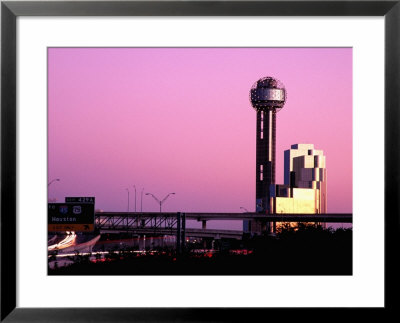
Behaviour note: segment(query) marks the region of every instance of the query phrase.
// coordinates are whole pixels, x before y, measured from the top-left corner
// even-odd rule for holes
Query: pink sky
[[[263,76],[272,76],[282,81],[288,92],[287,104],[277,115],[276,160],[276,182],[283,183],[283,151],[296,143],[312,143],[326,155],[328,180],[328,212],[352,212],[352,48],[50,48],[48,52],[48,111],[49,115],[48,144],[48,179],[61,178],[49,187],[49,197],[63,202],[65,196],[96,196],[96,207],[108,211],[127,211],[127,196],[126,187],[130,189],[130,211],[134,210],[134,184],[137,189],[137,211],[140,211],[140,192],[143,187],[161,199],[170,192],[176,192],[163,205],[164,211],[203,212],[241,212],[240,206],[255,211],[255,174],[256,114],[249,103],[248,94],[253,83]],[[151,197],[143,195],[143,211],[158,211],[159,207]]]

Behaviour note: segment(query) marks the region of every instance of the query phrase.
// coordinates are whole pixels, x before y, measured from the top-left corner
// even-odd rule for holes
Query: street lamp
[[[143,212],[143,207],[142,209],[143,203],[143,194],[144,188],[142,188],[141,195],[141,212]]]
[[[60,181],[60,179],[58,178],[56,179],[54,179],[48,183],[48,187],[55,181]]]
[[[175,195],[175,193],[170,193],[165,196],[161,201],[155,196],[151,193],[147,193],[144,195],[150,195],[159,203],[160,207],[160,214],[161,212],[162,204],[165,202],[170,195]]]
[[[129,211],[129,190],[127,187],[126,190],[128,194],[128,213]]]
[[[136,212],[136,187],[134,184],[133,187],[135,191],[135,214]]]

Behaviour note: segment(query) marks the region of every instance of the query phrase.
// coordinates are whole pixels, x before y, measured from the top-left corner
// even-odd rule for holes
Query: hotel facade
[[[326,159],[322,150],[315,150],[313,144],[295,144],[289,149],[284,152],[284,185],[271,185],[270,192],[270,209],[272,214],[312,214],[327,213],[327,182]]]

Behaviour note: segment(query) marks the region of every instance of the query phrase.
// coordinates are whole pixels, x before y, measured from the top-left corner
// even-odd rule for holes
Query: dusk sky
[[[137,190],[136,210],[140,211],[140,191],[149,192],[161,199],[171,192],[176,192],[163,205],[163,210],[171,212],[242,212],[240,206],[255,211],[256,114],[249,101],[249,91],[254,82],[265,76],[276,77],[286,86],[287,102],[277,116],[276,149],[276,183],[283,183],[283,152],[295,143],[313,143],[316,149],[323,150],[326,157],[328,192],[328,213],[352,212],[352,48],[49,48],[48,53],[48,179],[60,178],[49,187],[49,197],[61,202],[65,196],[96,196],[96,209],[107,211],[127,211],[127,187],[130,191],[130,211],[134,211],[134,184]],[[149,196],[143,195],[143,211],[159,211],[159,205]]]

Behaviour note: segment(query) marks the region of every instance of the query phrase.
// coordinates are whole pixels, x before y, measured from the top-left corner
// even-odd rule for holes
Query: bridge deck
[[[206,238],[224,238],[241,239],[244,232],[237,230],[231,230],[209,229],[198,229],[186,228],[185,231],[185,237]],[[136,234],[145,234],[149,236],[153,234],[162,235],[171,235],[176,236],[177,232],[176,228],[168,229],[162,228],[158,228],[156,231],[152,228],[133,228],[130,230]],[[109,228],[105,228],[100,230],[101,233],[113,233],[119,230],[116,228],[111,229]],[[128,231],[125,229],[121,228],[120,231]]]
[[[186,220],[209,221],[212,220],[264,220],[270,222],[320,222],[324,223],[328,222],[333,223],[352,223],[352,213],[343,214],[345,213],[314,214],[270,214],[248,213],[185,213]],[[159,217],[166,218],[177,218],[177,212],[135,212],[96,212],[96,217],[106,218],[108,217],[137,218],[145,219],[146,218],[155,218]]]
[[[182,219],[178,219],[177,213],[149,212],[144,213],[124,212],[96,212],[95,222],[96,228],[103,232],[134,232],[140,234],[178,235],[177,227],[181,228],[179,232],[185,232],[186,236],[197,237],[232,238],[240,239],[242,235],[242,231],[226,230],[211,230],[206,228],[206,221],[215,220],[251,220],[267,222],[295,222],[324,223],[328,222],[333,223],[352,223],[352,214],[281,214],[269,215],[257,213],[185,213],[185,220],[193,220],[202,221],[202,229],[185,228],[186,221]]]

